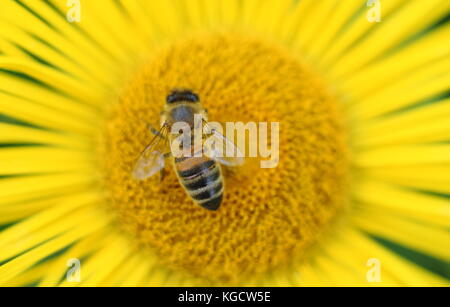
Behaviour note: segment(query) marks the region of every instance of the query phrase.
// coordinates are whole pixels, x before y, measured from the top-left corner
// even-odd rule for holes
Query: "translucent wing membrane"
[[[159,171],[164,168],[165,162],[165,154],[170,151],[168,146],[167,135],[169,130],[167,125],[163,125],[159,132],[157,133],[149,144],[144,150],[141,154],[137,161],[133,170],[133,177],[138,180],[143,180],[150,177]]]
[[[206,131],[211,135],[205,140],[203,148],[204,154],[218,162],[224,165],[229,166],[238,166],[244,164],[244,156],[242,152],[232,141],[227,138],[222,134],[215,129],[211,127],[205,122],[203,123],[206,127]]]

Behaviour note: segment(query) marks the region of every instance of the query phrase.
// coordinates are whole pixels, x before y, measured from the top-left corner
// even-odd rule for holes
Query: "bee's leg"
[[[164,138],[157,129],[156,129],[150,124],[148,124],[148,128],[151,132],[153,134],[156,136],[157,136],[164,139]]]
[[[204,121],[206,121],[207,123],[208,119],[208,109],[205,108],[204,111],[205,112],[204,117]]]
[[[166,172],[165,168],[162,168],[160,171],[160,182],[161,182],[163,181],[165,177],[167,172]]]
[[[162,168],[160,171],[160,182],[162,182],[165,177],[167,173],[168,172],[164,169],[166,168]],[[164,153],[163,156],[165,159],[171,156],[171,152],[166,152],[168,153]]]

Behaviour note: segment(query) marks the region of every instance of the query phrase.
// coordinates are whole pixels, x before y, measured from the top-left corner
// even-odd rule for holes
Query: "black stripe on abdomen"
[[[215,161],[213,160],[209,160],[207,161],[202,163],[190,169],[182,171],[178,171],[179,176],[183,178],[184,179],[189,179],[196,176],[200,175],[206,171],[210,168],[215,165]]]
[[[221,193],[216,197],[212,198],[204,202],[201,202],[200,205],[206,209],[215,211],[216,210],[219,208],[223,198],[223,194]]]
[[[215,161],[211,160],[202,163],[196,166],[192,169],[178,172],[182,183],[192,198],[200,205],[209,210],[217,210],[222,202],[223,185],[221,175],[220,168]]]
[[[220,181],[218,184],[214,184],[209,186],[204,187],[204,190],[197,194],[195,190],[191,190],[190,196],[191,194],[192,198],[198,201],[207,200],[217,195],[222,191],[223,185]]]
[[[184,182],[184,186],[189,190],[197,190],[205,187],[212,184],[220,178],[220,174],[219,170],[215,167],[206,173],[203,173],[202,176],[192,179],[194,180],[186,181]]]

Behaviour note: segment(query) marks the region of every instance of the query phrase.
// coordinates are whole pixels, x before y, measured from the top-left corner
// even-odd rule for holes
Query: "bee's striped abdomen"
[[[175,167],[181,183],[185,188],[192,199],[200,205],[209,210],[217,210],[221,204],[223,193],[223,183],[220,166],[213,160],[206,157],[191,157],[187,158],[175,158]]]

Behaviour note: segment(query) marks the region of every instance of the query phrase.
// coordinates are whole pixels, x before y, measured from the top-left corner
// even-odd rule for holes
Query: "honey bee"
[[[140,181],[152,176],[158,172],[164,173],[165,159],[170,157],[173,162],[173,166],[180,183],[193,201],[206,209],[215,211],[219,208],[222,202],[224,190],[224,182],[220,163],[229,166],[235,166],[243,164],[242,155],[236,145],[215,129],[209,127],[207,120],[207,111],[203,108],[198,95],[189,90],[174,90],[167,97],[164,109],[161,113],[161,127],[159,131],[152,129],[154,137],[138,158],[133,171],[133,176]],[[202,138],[200,146],[193,145],[189,149],[189,153],[181,156],[172,154],[174,147],[170,144],[175,134],[169,133],[174,125],[180,122],[187,124],[191,130],[200,129],[208,131],[211,139],[207,142]],[[216,143],[227,145],[227,152],[235,152],[234,156],[230,157],[217,149]],[[200,128],[193,118],[201,116]],[[195,144],[193,135],[189,135],[190,144]],[[203,155],[197,155],[200,151]]]

